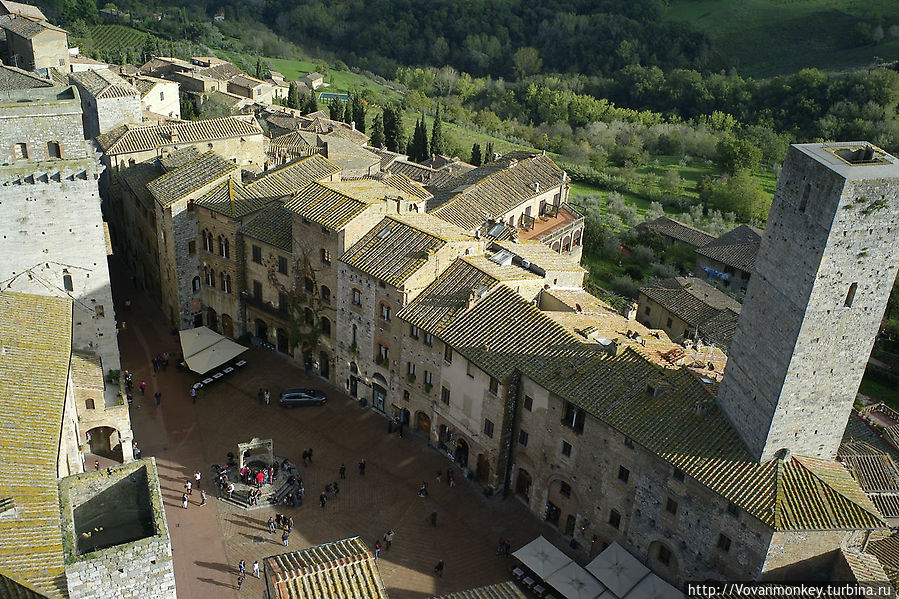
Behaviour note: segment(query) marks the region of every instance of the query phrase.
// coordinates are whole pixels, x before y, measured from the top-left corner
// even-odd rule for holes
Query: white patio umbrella
[[[624,599],[684,599],[684,594],[654,574],[650,573],[639,582],[630,592],[625,595]]]
[[[529,543],[511,554],[532,571],[541,579],[546,580],[549,576],[573,561],[541,535]]]
[[[583,568],[572,562],[543,580],[566,599],[597,599],[606,591],[606,587]]]
[[[206,327],[199,327],[189,330],[183,330],[179,332],[185,361],[189,369],[198,374],[204,374],[229,361],[244,352],[247,348],[217,333]]]
[[[619,599],[623,597],[641,580],[651,572],[648,568],[615,541],[584,568],[601,582]]]

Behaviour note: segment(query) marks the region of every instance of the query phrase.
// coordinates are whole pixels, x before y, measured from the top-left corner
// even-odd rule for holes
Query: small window
[[[570,498],[572,490],[571,491],[571,487],[568,483],[564,482],[560,482],[560,494],[565,497]]]
[[[282,256],[278,256],[278,272],[287,276],[288,272],[288,261],[286,257]]]
[[[229,275],[225,275],[224,279],[224,283],[223,290],[225,293],[230,294],[232,290],[231,289],[231,276]]]
[[[723,534],[719,534],[719,537],[717,543],[717,548],[723,552],[728,553],[730,548],[731,541],[728,537]]]
[[[675,480],[682,482],[685,480],[685,474],[682,470],[675,468],[672,475]]]
[[[453,355],[453,351],[450,345],[445,345],[444,358],[445,362],[450,363],[452,363]]]
[[[620,525],[621,517],[620,513],[612,508],[609,518],[608,522],[613,528],[618,529]]]
[[[85,399],[86,409],[91,410],[95,409],[95,400],[91,398]]]
[[[321,288],[321,300],[323,303],[330,304],[331,300],[331,291],[329,287],[323,285]]]
[[[96,305],[95,308],[95,312],[96,316],[100,317],[104,317],[105,315],[105,309],[103,305]]]
[[[256,245],[252,245],[252,260],[254,263],[261,264],[262,260],[262,252],[261,247]]]
[[[666,566],[670,564],[671,558],[672,556],[670,550],[666,547],[660,544],[658,551],[657,557],[659,562]]]
[[[810,196],[811,186],[808,182],[804,189],[800,200],[799,209],[801,212],[805,212],[808,202]]]
[[[427,385],[433,385],[433,374],[431,371],[425,370],[424,373],[424,383]]]
[[[304,321],[307,326],[314,326],[315,322],[314,312],[308,307],[304,309]]]
[[[528,411],[532,411],[533,405],[533,398],[529,396],[526,395],[524,399],[524,409]]]
[[[331,263],[331,251],[325,248],[321,248],[321,260],[323,264],[327,265]]]
[[[287,294],[283,292],[278,292],[278,309],[283,312],[287,312],[288,303],[288,299]]]
[[[331,324],[330,320],[326,317],[322,317],[320,321],[320,326],[322,335],[329,337],[331,336]]]
[[[410,402],[410,393],[408,390],[404,390],[403,393],[403,400],[408,402],[409,400]]]
[[[261,282],[253,280],[253,295],[254,299],[258,302],[262,302],[262,286]]]
[[[426,332],[424,336],[424,344],[429,347],[433,346],[434,338],[432,334],[427,332]]]
[[[450,403],[450,390],[445,387],[442,387],[441,392],[441,400],[444,404],[449,405]]]
[[[201,281],[199,276],[195,276],[192,282],[192,291],[195,293],[199,291],[200,287]]]
[[[61,157],[60,143],[52,141],[47,143],[48,157],[52,159],[55,158],[57,159]]]
[[[671,514],[676,515],[678,508],[678,504],[676,501],[669,497],[666,502],[665,510]]]
[[[383,363],[389,364],[389,347],[385,346],[381,344],[378,344],[378,356],[379,360]]]
[[[196,252],[196,241],[192,240],[188,242],[188,253],[191,254],[195,254]]]
[[[419,339],[419,331],[420,331],[419,327],[418,327],[414,325],[410,325],[410,337],[413,339]]]
[[[484,424],[484,432],[487,437],[492,438],[494,434],[494,424],[490,419],[485,419]]]
[[[845,307],[852,307],[857,290],[858,286],[858,282],[853,282],[850,286],[844,303]]]
[[[14,159],[28,159],[28,152],[26,143],[15,143],[14,146]]]
[[[380,315],[382,320],[389,322],[391,318],[391,311],[390,307],[386,304],[382,303],[380,306]]]
[[[491,376],[489,384],[489,393],[495,396],[498,394],[499,382],[497,379]]]
[[[73,292],[73,284],[72,275],[68,274],[67,270],[63,270],[63,283],[65,291],[69,292]]]
[[[527,446],[528,444],[529,436],[527,432],[523,430],[522,429],[519,433],[518,442],[523,446]]]
[[[361,306],[362,302],[362,294],[360,290],[354,288],[352,291],[352,301],[353,305]]]
[[[634,444],[632,440],[627,436],[625,436],[623,441],[625,446],[630,449],[634,449]]]
[[[734,503],[730,502],[727,507],[727,513],[733,517],[738,518],[740,510],[738,506]]]
[[[468,377],[473,378],[474,378],[474,371],[473,364],[469,359],[467,362],[466,369],[466,373]]]
[[[416,365],[415,363],[411,361],[407,363],[407,375],[408,375],[414,379],[416,375]]]
[[[645,306],[644,310],[644,314],[648,315],[651,313],[651,309],[650,306]]]
[[[572,449],[572,445],[566,441],[562,441],[561,446],[561,452],[563,456],[567,457],[571,456]]]
[[[563,426],[564,426],[579,434],[583,433],[586,417],[586,413],[583,409],[576,406],[570,402],[566,402],[565,407],[565,414],[561,422]]]
[[[619,466],[618,477],[619,480],[625,483],[628,483],[630,471],[627,468],[623,466]]]

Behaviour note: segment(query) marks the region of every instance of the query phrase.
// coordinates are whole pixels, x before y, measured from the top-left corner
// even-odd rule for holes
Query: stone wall
[[[241,166],[253,164],[263,166],[266,160],[265,150],[267,143],[262,133],[243,137],[204,140],[193,143],[177,143],[141,151],[110,155],[104,155],[103,159],[105,164],[115,170],[137,163],[155,159],[188,147],[195,147],[201,154],[211,150]]]
[[[87,138],[94,138],[124,124],[142,124],[142,107],[140,97],[136,92],[132,96],[97,99],[90,95],[85,90],[81,90],[83,108],[84,112],[85,134]]]
[[[192,297],[199,297],[204,311],[204,322],[208,327],[233,339],[236,331],[235,323],[239,321],[238,306],[241,288],[241,240],[238,235],[239,221],[212,212],[204,208],[196,207],[198,237],[194,241],[197,269],[192,278],[191,287]],[[212,251],[206,251],[203,240],[203,230],[212,235],[213,245]],[[206,282],[206,267],[215,271],[215,278],[210,286]],[[199,290],[195,293],[193,280],[199,282]],[[222,275],[227,277],[223,287]]]
[[[152,87],[148,93],[144,95],[141,101],[143,109],[153,113],[171,117],[175,119],[181,119],[179,88],[178,82],[167,82],[159,81]]]
[[[14,153],[15,144],[26,143],[27,157],[32,160],[46,160],[50,158],[48,151],[48,142],[58,142],[62,158],[85,158],[88,154],[88,148],[84,136],[80,99],[74,86],[66,88],[54,88],[32,92],[28,89],[29,102],[21,102],[0,97],[0,164],[13,162],[17,159]]]
[[[899,264],[899,247],[894,243],[899,226],[899,164],[843,166],[818,143],[789,148],[750,283],[718,398],[726,413],[756,457],[765,461],[784,448],[801,455],[832,459],[836,454]]]

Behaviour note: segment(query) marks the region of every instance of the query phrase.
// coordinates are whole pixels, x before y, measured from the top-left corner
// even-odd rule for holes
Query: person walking
[[[341,480],[345,479],[346,470],[346,466],[342,463],[340,466],[339,471],[339,477]]]
[[[273,517],[270,516],[268,520],[268,525],[270,533],[273,534],[276,532],[275,522]]]
[[[285,528],[284,530],[281,537],[283,545],[286,547],[289,545],[289,533]]]
[[[192,484],[190,480],[187,480],[184,485],[186,494],[188,495],[192,495]]]
[[[145,395],[145,391],[147,387],[147,385],[146,381],[141,381],[140,385],[139,386],[141,393],[141,395]]]
[[[238,564],[238,569],[240,574],[245,574],[246,572],[246,565],[245,560],[241,559]]]
[[[157,391],[158,392],[155,392],[154,396],[156,403],[156,407],[160,406],[161,402],[161,398],[162,396],[161,392]]]
[[[430,522],[433,527],[437,527],[437,512],[432,512],[429,517]]]
[[[375,546],[375,561],[378,561],[380,554],[381,549],[382,547],[380,541],[376,541]]]
[[[365,476],[366,462],[364,458],[359,462],[358,468],[359,466],[359,470],[360,476]]]
[[[313,454],[313,450],[314,449],[310,448],[308,450],[308,459],[310,465],[312,462]]]
[[[182,505],[183,509],[187,509],[188,505],[188,496],[185,492],[182,496]]]
[[[270,401],[271,395],[269,388],[264,391],[264,400],[266,405],[270,405]]]
[[[98,460],[95,460],[95,470],[98,471],[100,467],[100,464]]]
[[[335,500],[339,495],[339,488],[337,482],[333,482],[332,485],[332,490]]]
[[[201,472],[197,470],[194,474],[196,488],[200,489],[200,484],[202,476]]]
[[[261,577],[260,570],[260,566],[258,560],[254,560],[253,567],[253,571],[254,575],[257,579]]]
[[[395,533],[390,528],[384,536],[385,548],[388,551],[391,547],[392,543]]]
[[[233,483],[229,482],[227,488],[228,495],[228,499],[231,499],[235,488]]]
[[[435,575],[442,577],[445,570],[445,564],[443,560],[440,560],[435,567],[434,570]]]
[[[237,590],[240,591],[242,587],[244,581],[246,577],[245,574],[239,574],[237,578]]]
[[[195,387],[191,387],[190,391],[190,395],[192,400],[192,403],[196,403],[197,393],[197,391]]]
[[[201,496],[201,501],[200,506],[205,506],[207,497],[205,490],[201,490],[200,492]]]
[[[437,484],[440,484],[441,482],[442,474],[442,470],[438,470],[436,474],[436,480]]]
[[[258,391],[257,396],[259,404],[262,405],[264,402],[264,392],[262,388],[259,388]]]
[[[320,504],[321,508],[324,508],[326,504],[327,499],[326,498],[325,492],[320,493]]]

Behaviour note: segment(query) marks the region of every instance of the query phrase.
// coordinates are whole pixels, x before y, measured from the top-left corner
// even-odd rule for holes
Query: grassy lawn
[[[856,46],[852,38],[851,30],[861,20],[873,22],[876,14],[882,16],[886,26],[899,22],[899,3],[894,0],[739,0],[671,0],[666,16],[669,20],[687,22],[709,35],[717,52],[726,58],[735,60],[741,74],[761,77],[792,72],[808,66],[831,70],[840,70],[869,65],[877,58],[886,61],[899,60],[899,38],[890,39],[888,31],[879,45]]]
[[[881,401],[893,408],[899,410],[899,389],[892,385],[883,383],[872,379],[866,375],[863,379],[860,387],[859,392],[876,400]]]
[[[486,145],[492,141],[494,152],[503,153],[517,150],[538,153],[537,149],[529,146],[511,142],[453,123],[443,121],[443,128],[444,136],[449,140],[450,146],[458,148],[458,157],[465,161],[469,160],[472,146],[476,143],[480,144],[482,153],[486,151]],[[408,111],[404,115],[403,120],[407,141],[411,136],[420,113]],[[433,126],[433,117],[425,115],[425,122],[429,137]],[[370,112],[370,118],[374,117],[375,112]]]

